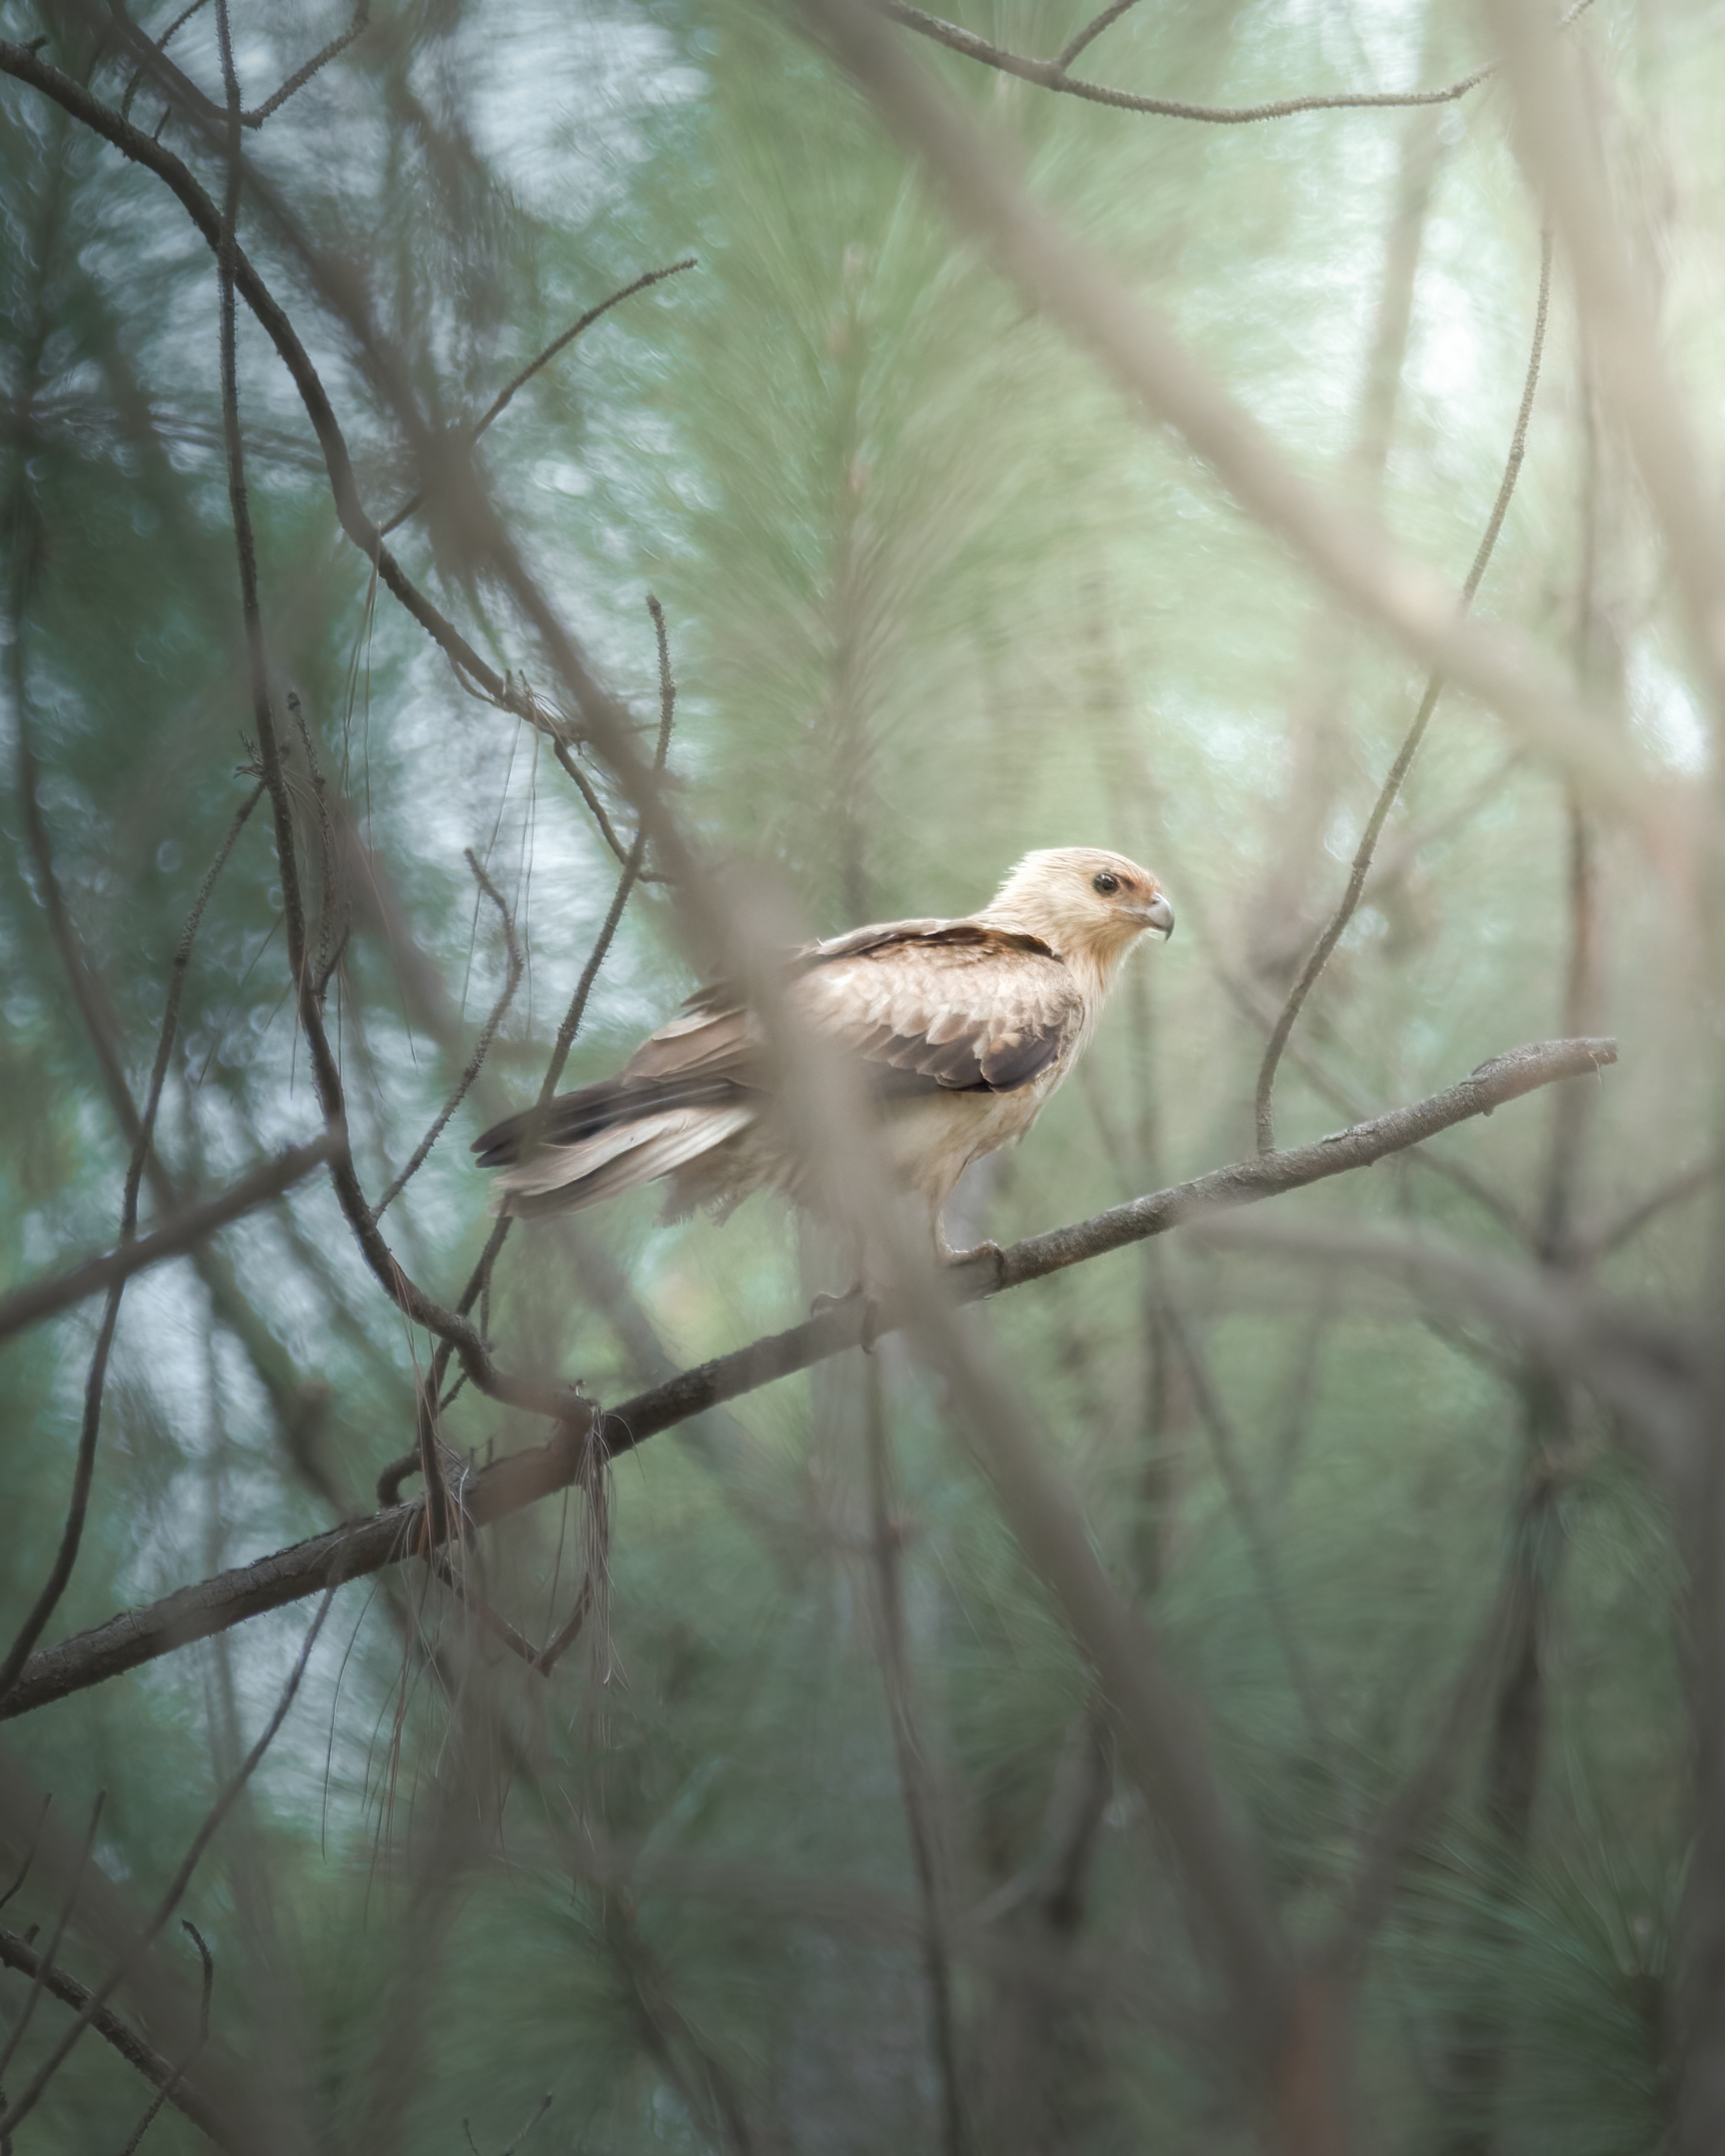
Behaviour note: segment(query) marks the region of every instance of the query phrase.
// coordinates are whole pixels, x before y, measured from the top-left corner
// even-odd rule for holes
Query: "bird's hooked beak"
[[[1133,909],[1135,916],[1145,927],[1157,931],[1164,941],[1171,937],[1175,926],[1175,916],[1172,908],[1165,896],[1159,895],[1149,906]]]

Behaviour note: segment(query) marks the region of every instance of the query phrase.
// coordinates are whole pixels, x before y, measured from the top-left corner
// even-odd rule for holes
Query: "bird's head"
[[[1085,958],[1108,974],[1139,936],[1152,930],[1168,938],[1174,927],[1174,915],[1153,874],[1122,855],[1098,849],[1073,848],[1033,851],[1024,857],[1009,875],[987,911],[989,918],[1036,935],[1066,959]]]

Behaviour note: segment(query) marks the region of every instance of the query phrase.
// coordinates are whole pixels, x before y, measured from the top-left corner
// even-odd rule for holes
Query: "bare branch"
[[[1306,1001],[1361,902],[1383,828],[1404,782],[1445,685],[1441,673],[1432,674],[1414,718],[1381,788],[1358,844],[1343,898],[1321,934],[1273,1026],[1257,1077],[1255,1101],[1256,1137],[1260,1152],[1274,1148],[1272,1091],[1283,1050]],[[1542,239],[1539,284],[1531,349],[1510,448],[1488,522],[1462,588],[1461,608],[1468,608],[1476,594],[1496,547],[1522,465],[1543,356],[1550,293],[1552,248],[1548,234]]]
[[[1626,437],[1651,507],[1663,530],[1670,568],[1706,678],[1715,729],[1725,725],[1725,519],[1720,514],[1715,468],[1675,372],[1661,351],[1643,273],[1619,214],[1599,133],[1601,98],[1578,43],[1558,38],[1538,0],[1497,0],[1491,10],[1515,105],[1517,147],[1563,248],[1601,390]]]
[[[1240,107],[1209,106],[1133,94],[1070,78],[1065,71],[1074,59],[1134,2],[1112,5],[1084,30],[1053,60],[1041,60],[1011,53],[967,30],[908,4],[908,0],[872,0],[872,3],[894,21],[967,57],[1054,92],[1126,111],[1212,125],[1240,125],[1281,119],[1314,111],[1364,109],[1390,109],[1443,105],[1461,99],[1497,71],[1498,62],[1489,64],[1450,85],[1428,91],[1319,94]]]
[[[1137,4],[1137,0],[1111,0],[1111,3],[1075,35],[1060,51],[1053,64],[1057,73],[1063,75],[1068,72],[1073,61],[1098,37]]]
[[[336,37],[285,80],[280,88],[260,105],[241,115],[242,124],[249,129],[257,129],[311,80],[351,45],[369,25],[370,0],[355,0],[354,13],[348,28]]]
[[[44,1988],[47,1972],[59,1950],[90,1867],[90,1862],[106,1799],[106,1791],[98,1791],[69,1880],[63,1885],[59,1908],[42,1959],[22,2012],[16,2017],[0,2050],[0,2080],[3,2076],[27,2032]]]
[[[234,2156],[244,2156],[244,2145],[228,2136],[223,2117],[182,2084],[184,2071],[162,2056],[110,2008],[99,2005],[90,2015],[90,2025],[218,2148]],[[8,1930],[0,1929],[0,1962],[40,1983],[49,1994],[80,2015],[89,2010],[93,1995],[88,1987],[36,1952],[28,1942]]]
[[[1205,1217],[1250,1204],[1364,1167],[1550,1083],[1594,1075],[1616,1058],[1615,1043],[1600,1040],[1538,1044],[1499,1056],[1448,1091],[1306,1147],[1254,1157],[955,1267],[949,1286],[955,1301],[978,1301]],[[0,1708],[0,1721],[27,1712],[266,1611],[402,1561],[421,1546],[423,1507],[407,1503],[186,1588],[35,1656]],[[883,1331],[901,1321],[853,1297],[803,1324],[669,1378],[603,1415],[605,1450],[612,1458],[701,1413],[857,1345],[871,1327]],[[572,1485],[582,1473],[593,1409],[558,1423],[544,1445],[501,1459],[474,1476],[463,1491],[463,1516],[476,1529]]]
[[[470,431],[469,442],[477,442],[529,380],[612,309],[631,296],[696,265],[698,258],[692,255],[639,277],[583,314],[511,379]],[[424,491],[418,492],[382,526],[382,536],[388,536],[423,505]]]
[[[189,3],[169,24],[160,38],[155,41],[154,51],[158,55],[165,53],[167,46],[181,28],[208,3],[208,0],[189,0]],[[133,100],[147,69],[146,65],[140,65],[133,73],[123,94],[119,110],[122,117],[128,116]]]
[[[522,976],[524,961],[507,906],[470,848],[464,855],[480,889],[498,911],[507,951],[506,981],[452,1093],[401,1173],[381,1196],[372,1213],[373,1221],[379,1218],[422,1165],[476,1079],[497,1031],[511,1004]]]
[[[1587,1255],[1594,1259],[1609,1255],[1635,1238],[1662,1212],[1698,1197],[1725,1172],[1725,1162],[1717,1157],[1675,1175],[1617,1218],[1583,1239]]]
[[[931,2022],[931,2049],[941,2088],[941,2147],[943,2156],[964,2156],[971,2143],[955,2014],[952,1961],[950,1891],[939,1831],[937,1794],[916,1719],[902,1582],[902,1528],[898,1516],[893,1445],[879,1358],[870,1357],[862,1376],[870,1512],[869,1553],[875,1599],[878,1648],[906,1824],[921,1910],[921,1943]]]
[[[311,1141],[259,1165],[219,1196],[185,1210],[149,1235],[65,1272],[26,1286],[0,1300],[0,1340],[158,1264],[187,1253],[212,1235],[278,1198],[329,1159],[339,1136],[326,1130]]]
[[[214,1964],[208,1946],[195,1926],[182,1918],[182,1928],[194,1941],[202,1960],[203,1975],[198,2042],[173,2072],[170,2080],[161,2086],[120,2156],[135,2156],[147,2131],[165,2103],[173,2100],[187,2071],[210,2035],[210,2008],[213,1986]]]
[[[515,2156],[529,2133],[552,2105],[553,2097],[548,2093],[542,2097],[538,2106],[504,2148],[498,2153],[498,2156]],[[475,2156],[480,2155],[472,2137],[470,2120],[463,2118],[464,2133]]]
[[[536,1104],[542,1111],[552,1097],[580,1028],[595,983],[611,948],[633,889],[642,876],[647,839],[647,819],[644,812],[634,843],[623,858],[623,871],[557,1036]],[[660,719],[650,777],[655,789],[665,772],[675,716],[675,691],[664,613],[656,596],[649,593],[645,603],[655,630],[660,690]],[[463,1292],[457,1308],[465,1316],[487,1291],[494,1267],[511,1231],[511,1219],[506,1215],[498,1220]],[[440,1348],[434,1363],[433,1378],[439,1387],[449,1358],[447,1347]],[[595,798],[591,804],[614,850],[617,842]],[[584,782],[571,761],[564,764],[586,791]]]
[[[490,701],[530,722],[538,722],[524,692],[496,671],[413,583],[389,551],[361,501],[350,452],[320,376],[291,322],[241,247],[230,249],[234,286],[270,338],[295,382],[323,452],[336,511],[343,530],[375,567],[381,581],[438,643],[460,675],[475,683]],[[98,100],[81,84],[44,60],[27,45],[0,42],[0,70],[30,85],[168,185],[213,252],[223,245],[223,214],[181,159]],[[603,692],[588,681],[588,699],[603,704]]]
[[[144,1924],[127,1953],[80,2009],[72,2025],[54,2046],[21,2095],[0,2115],[0,2133],[12,2133],[33,2108],[61,2064],[121,1981],[126,1980],[170,1919],[212,1838],[239,1798],[281,1727],[300,1686],[311,1651],[332,1603],[336,1581],[327,1587],[276,1707],[257,1741],[212,1805],[153,1913]]]

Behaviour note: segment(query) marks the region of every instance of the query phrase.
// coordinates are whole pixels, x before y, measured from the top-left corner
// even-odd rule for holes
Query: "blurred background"
[[[379,522],[413,498],[453,436],[560,332],[645,272],[691,265],[624,299],[533,376],[485,434],[477,468],[521,556],[651,754],[663,605],[677,703],[666,798],[707,856],[770,878],[807,930],[978,907],[1027,848],[1117,847],[1154,869],[1180,921],[1132,961],[1086,1064],[1029,1140],[962,1193],[965,1225],[1003,1244],[1247,1155],[1270,1024],[1328,916],[1425,677],[1358,624],[957,233],[857,90],[766,0],[375,0],[357,36],[247,136],[240,236],[316,363]],[[423,1563],[336,1594],[280,1732],[196,1866],[155,1954],[195,1996],[257,2101],[247,2147],[453,2151],[1210,2151],[1260,2146],[1263,2112],[1195,1952],[1163,1840],[1059,1613],[954,1439],[942,1392],[889,1340],[658,1437],[487,1531],[465,1594]],[[1670,1491],[1584,1378],[1466,1299],[1347,1262],[1361,1228],[1421,1239],[1666,1324],[1703,1306],[1717,1009],[1697,886],[1486,711],[1453,693],[1438,710],[1281,1070],[1276,1128],[1303,1143],[1533,1040],[1615,1034],[1621,1060],[1274,1207],[1273,1253],[1171,1235],[1031,1285],[966,1321],[1033,1414],[1124,1597],[1199,1706],[1211,1766],[1296,1948],[1319,1939],[1384,1810],[1414,1776],[1429,1800],[1396,1853],[1347,2048],[1360,2146],[1630,2156],[1666,2145],[1676,2084],[1685,1856],[1696,1729]],[[5,866],[0,876],[0,1261],[12,1282],[111,1245],[177,946],[259,767],[223,450],[212,250],[162,183],[17,74],[3,84]],[[468,1062],[509,966],[522,977],[468,1098],[383,1219],[416,1281],[453,1305],[492,1230],[469,1142],[530,1101],[616,891],[637,817],[603,756],[496,706],[454,672],[340,527],[301,399],[244,307],[236,346],[263,622],[361,1176],[374,1200],[406,1164]],[[1527,377],[1541,282],[1540,223],[1497,77],[1440,105],[1343,107],[1230,126],[1110,108],[899,36],[1301,470],[1376,511],[1458,587],[1491,514]],[[429,1345],[381,1291],[316,1177],[127,1290],[79,1561],[44,1643],[368,1512],[413,1445]],[[1559,264],[1523,465],[1477,603],[1536,639],[1672,798],[1706,798],[1711,739],[1661,552]],[[655,1193],[516,1229],[480,1311],[499,1358],[616,1402],[667,1373],[798,1322],[817,1264],[768,1199],[723,1224],[658,1224]],[[155,1904],[269,1719],[315,1606],[298,1604],[14,1720],[3,1732],[74,1847],[139,1912]],[[240,831],[201,920],[170,1054],[141,1219],[226,1186],[317,1122],[266,800]],[[1602,0],[1576,23],[1625,226],[1709,449],[1717,447],[1722,10],[1703,0]],[[1494,49],[1490,23],[1420,0],[1147,0],[1099,36],[1075,72],[1122,90],[1211,107],[1452,85]],[[187,162],[219,203],[223,76],[215,8],[0,8],[0,28]],[[94,1301],[6,1343],[0,1598],[9,1640],[47,1577],[65,1514],[100,1318]],[[696,983],[672,886],[629,892],[574,1039],[565,1084],[606,1075]],[[408,517],[392,546],[498,674],[557,701],[537,646],[459,520]],[[119,2150],[151,2090],[110,2045],[86,2039],[16,2129],[18,2151]],[[233,60],[253,110],[352,23],[345,7],[233,0]],[[0,1969],[0,2086],[17,2097],[73,2017]],[[1084,25],[1060,0],[965,0],[964,25],[1003,51],[1049,56]],[[465,1389],[441,1435],[459,1471],[541,1440],[542,1419]],[[55,1938],[70,1890],[39,1865],[0,1919]],[[502,1636],[558,1635],[584,1592],[586,1621],[550,1673]],[[57,1962],[94,1984],[110,1965],[74,1909]],[[145,2146],[208,2145],[171,2102]]]

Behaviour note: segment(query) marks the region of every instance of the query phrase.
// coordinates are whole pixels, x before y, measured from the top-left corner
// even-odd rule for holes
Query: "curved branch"
[[[971,59],[1055,93],[1127,111],[1213,125],[1243,125],[1324,110],[1431,106],[1456,101],[1497,72],[1502,62],[1491,62],[1452,84],[1427,91],[1319,94],[1240,107],[1208,106],[1129,93],[1070,77],[1065,69],[1092,39],[1127,9],[1125,6],[1111,7],[1084,29],[1055,60],[1044,60],[1014,54],[965,29],[899,0],[874,0],[880,11],[900,24]]]
[[[1308,998],[1362,901],[1383,829],[1406,779],[1446,684],[1440,670],[1432,674],[1410,726],[1377,798],[1355,854],[1344,894],[1316,943],[1273,1026],[1258,1073],[1255,1095],[1255,1123],[1260,1151],[1274,1149],[1272,1094],[1283,1051]],[[1553,247],[1548,233],[1542,239],[1540,274],[1532,343],[1512,441],[1488,521],[1462,588],[1461,607],[1465,612],[1476,597],[1500,536],[1522,463],[1543,358],[1550,293]]]
[[[339,521],[350,540],[375,564],[381,581],[435,640],[455,667],[496,704],[531,723],[538,722],[526,696],[490,665],[413,582],[390,552],[361,500],[350,451],[321,378],[292,323],[243,249],[234,244],[230,255],[234,287],[263,328],[294,381],[322,450]],[[41,92],[133,162],[156,174],[172,192],[213,254],[222,249],[223,218],[213,199],[178,156],[127,121],[78,82],[23,44],[0,41],[0,70]]]
[[[526,383],[579,336],[622,301],[696,265],[697,257],[687,256],[666,267],[643,274],[582,315],[574,323],[562,331],[504,387],[470,430],[468,439],[475,444]],[[417,493],[382,525],[382,535],[387,536],[414,514],[424,501],[423,490]]]
[[[955,1301],[976,1301],[1213,1214],[1262,1201],[1363,1168],[1554,1081],[1592,1075],[1617,1059],[1615,1044],[1606,1039],[1536,1043],[1491,1060],[1453,1088],[1308,1145],[1246,1159],[964,1264],[949,1276]],[[35,1655],[0,1707],[0,1721],[51,1702],[262,1613],[393,1564],[423,1551],[424,1507],[399,1505],[197,1584]],[[567,1412],[544,1445],[506,1457],[475,1476],[462,1491],[465,1522],[480,1527],[572,1485],[582,1472],[588,1432],[601,1416],[607,1452],[613,1458],[698,1414],[839,1353],[899,1321],[853,1298],[800,1325],[671,1378],[609,1411]]]

